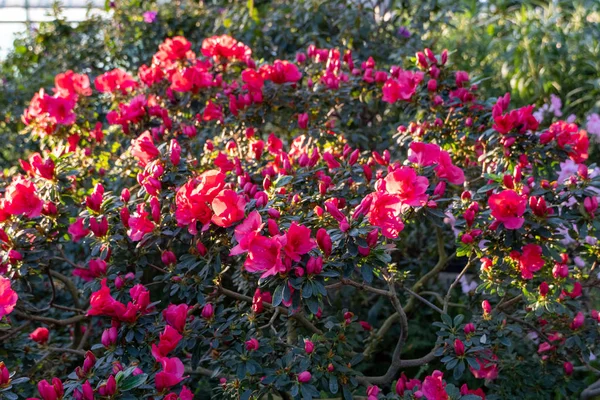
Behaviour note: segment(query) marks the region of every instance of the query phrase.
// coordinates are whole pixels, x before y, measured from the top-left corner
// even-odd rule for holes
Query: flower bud
[[[107,348],[114,346],[116,344],[118,333],[118,331],[116,327],[111,327],[111,328],[104,330],[101,337],[101,342],[104,347]]]
[[[492,310],[491,304],[490,304],[488,300],[484,300],[482,303],[482,309],[485,317],[491,314]]]
[[[563,367],[565,375],[567,376],[571,376],[574,370],[573,364],[567,361],[563,363]]]
[[[203,257],[207,254],[207,249],[205,245],[200,241],[199,240],[196,244],[196,248],[198,252],[199,255]]]
[[[298,378],[298,382],[302,383],[306,383],[310,381],[311,379],[311,373],[307,371],[302,371],[304,372],[299,373],[297,377]]]
[[[313,342],[309,340],[305,340],[304,343],[304,347],[305,351],[307,354],[311,354],[314,350],[315,346]]]
[[[258,349],[261,346],[256,338],[251,338],[251,339],[245,342],[245,346],[246,350],[250,351],[254,351]]]
[[[455,339],[454,344],[454,346],[455,354],[460,357],[464,355],[465,353],[465,347],[463,342],[459,339]]]
[[[470,323],[466,324],[463,330],[466,335],[469,335],[475,332],[475,327],[473,323]]]
[[[34,341],[39,344],[43,345],[47,343],[49,338],[49,331],[46,327],[41,327],[36,329],[29,335],[30,339]]]
[[[161,257],[161,261],[162,261],[164,265],[169,266],[174,265],[177,263],[177,259],[174,253],[170,251],[167,250],[162,253]]]
[[[331,254],[332,250],[332,241],[330,236],[327,231],[323,228],[320,228],[317,232],[316,237],[318,246],[324,254],[325,256],[329,256]]]
[[[207,303],[203,308],[201,314],[201,316],[205,319],[212,319],[212,318],[214,315],[214,309],[212,304],[211,303]]]

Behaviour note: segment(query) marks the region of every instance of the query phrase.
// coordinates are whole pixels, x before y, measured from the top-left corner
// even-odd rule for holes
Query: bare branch
[[[9,339],[28,327],[31,323],[31,321],[27,321],[18,327],[10,329],[5,335],[1,336],[0,337],[0,342],[4,342],[5,340]]]
[[[85,357],[86,351],[76,349],[68,348],[62,348],[46,346],[44,349],[51,352],[58,353],[68,353],[76,355],[83,357]]]
[[[449,288],[446,295],[444,299],[443,310],[444,313],[447,313],[448,305],[449,307],[449,301],[451,297],[452,291],[458,284],[460,280],[466,273],[471,266],[473,259],[471,256],[463,269],[456,278]]]
[[[594,398],[600,395],[600,380],[599,380],[587,387],[581,394],[581,400],[586,400]]]
[[[360,377],[359,381],[363,384],[384,385],[391,383],[393,379],[395,379],[402,363],[401,356],[404,344],[408,336],[408,320],[396,293],[395,283],[392,275],[387,278],[391,302],[398,316],[401,331],[392,356],[392,361],[386,373],[382,376],[368,377]]]
[[[401,289],[405,291],[416,298],[424,304],[428,306],[437,312],[444,315],[444,311],[418,294],[407,288],[404,287]]]
[[[36,316],[25,313],[15,309],[14,312],[15,315],[28,320],[42,322],[48,324],[56,325],[60,326],[64,326],[80,322],[88,319],[89,317],[86,315],[78,315],[68,318],[62,320],[46,317]]]
[[[445,249],[445,242],[443,232],[440,228],[436,228],[436,233],[438,253],[438,261],[434,267],[429,272],[424,275],[412,286],[411,290],[416,293],[419,293],[421,288],[429,282],[433,278],[443,271],[449,262],[456,257],[456,252],[449,256],[447,256]],[[410,298],[405,308],[405,312],[410,313],[415,305],[416,303],[415,298]]]
[[[351,286],[383,296],[390,297],[390,293],[385,290],[374,288],[374,287],[345,278],[341,278],[339,282],[327,286],[324,288],[328,290],[332,289],[337,288],[344,285]]]

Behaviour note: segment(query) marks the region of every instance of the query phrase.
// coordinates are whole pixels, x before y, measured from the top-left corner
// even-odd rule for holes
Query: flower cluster
[[[590,355],[597,351],[599,316],[585,296],[597,287],[599,173],[588,160],[588,134],[572,122],[556,121],[544,129],[529,107],[510,110],[510,96],[482,100],[467,71],[452,71],[447,51],[417,53],[415,67],[379,65],[372,59],[356,60],[350,51],[310,47],[293,61],[257,62],[248,46],[226,35],[206,39],[199,50],[184,37],[166,38],[150,62],[133,73],[117,69],[95,77],[93,90],[88,77],[70,71],[57,77],[54,97],[38,92],[24,115],[28,131],[39,139],[39,151],[21,163],[21,170],[4,180],[0,211],[0,339],[0,393],[48,399],[154,398],[191,400],[195,396],[250,399],[273,393],[288,398],[365,395],[371,400],[386,398],[441,400],[451,399],[525,398],[536,381],[517,376],[516,358],[528,369],[542,368],[568,398],[584,388],[571,375],[590,367]],[[419,347],[413,324],[433,338],[426,348]],[[458,266],[449,286],[438,279],[440,272]],[[380,126],[379,136],[365,138],[361,133],[366,126]],[[429,373],[422,379],[408,379],[416,366]],[[465,279],[474,282],[476,290],[455,291]]]

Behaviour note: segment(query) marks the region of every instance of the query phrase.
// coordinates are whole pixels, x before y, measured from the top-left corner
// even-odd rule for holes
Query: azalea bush
[[[435,55],[429,48],[399,66],[358,57],[347,49],[310,46],[289,59],[256,60],[251,47],[225,34],[194,43],[181,36],[165,38],[150,61],[134,70],[115,69],[93,76],[69,69],[57,75],[53,86],[36,91],[21,118],[38,149],[3,179],[0,282],[0,398],[66,399],[321,398],[415,399],[446,400],[569,398],[594,395],[599,316],[593,294],[597,287],[600,177],[594,164],[587,165],[589,142],[586,131],[565,120],[538,122],[533,107],[511,108],[510,93],[496,99],[483,98],[467,72],[453,69],[447,50]],[[441,278],[450,266],[459,267],[447,284]]]
[[[423,5],[419,2],[408,2],[390,11],[383,10],[376,1],[358,5],[351,0],[253,1],[227,0],[162,2],[129,0],[108,1],[101,15],[92,14],[76,24],[66,20],[59,6],[54,9],[52,15],[54,19],[19,34],[14,42],[14,48],[0,63],[0,83],[2,87],[0,133],[8,138],[0,152],[0,167],[8,168],[21,158],[27,157],[36,148],[28,136],[13,134],[23,127],[20,116],[30,99],[30,94],[42,87],[51,87],[57,74],[78,66],[80,73],[96,76],[115,68],[136,69],[139,65],[150,63],[158,46],[165,37],[180,35],[198,44],[206,37],[218,34],[230,34],[253,48],[254,59],[293,58],[298,51],[305,51],[309,44],[350,49],[361,59],[372,57],[378,62],[399,63],[425,46],[420,33],[431,30],[448,19],[447,11],[456,7],[451,1],[446,1]],[[384,18],[385,11],[394,14]]]

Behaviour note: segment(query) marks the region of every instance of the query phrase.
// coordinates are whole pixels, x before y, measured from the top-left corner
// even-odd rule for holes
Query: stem
[[[85,357],[86,352],[82,350],[75,349],[69,348],[63,348],[53,347],[47,346],[49,347],[45,347],[45,349],[51,352],[62,353],[68,353],[76,355],[83,357]]]
[[[437,312],[444,315],[444,311],[435,305],[419,295],[411,290],[407,288],[402,288],[408,293],[416,298],[424,304],[428,306]]]
[[[324,288],[327,290],[337,288],[344,285],[351,286],[383,296],[390,297],[390,293],[385,290],[374,288],[374,287],[345,278],[341,278],[340,281],[334,284],[328,285]]]
[[[456,278],[449,288],[446,295],[444,299],[443,310],[443,311],[446,315],[448,309],[449,303],[449,299],[450,301],[452,291],[458,284],[460,280],[466,273],[470,267],[473,260],[474,259],[470,257],[467,263],[463,269],[460,273]]]
[[[61,320],[47,317],[36,316],[25,313],[18,310],[14,310],[15,315],[28,320],[33,321],[43,322],[47,324],[51,324],[60,326],[64,326],[80,322],[88,319],[88,315],[79,315],[64,319]]]
[[[432,279],[445,269],[447,263],[456,257],[456,252],[449,256],[447,256],[445,249],[445,243],[442,230],[438,227],[436,229],[436,233],[438,253],[438,261],[431,271],[422,276],[412,287],[411,290],[416,293],[420,292],[420,289]],[[416,303],[415,299],[411,298],[404,309],[407,313],[411,312]]]
[[[401,331],[392,357],[392,361],[386,373],[382,376],[370,377],[360,377],[359,382],[364,384],[369,383],[373,385],[386,385],[392,382],[392,380],[396,378],[397,374],[401,367],[402,362],[401,357],[402,350],[408,336],[408,320],[396,293],[394,278],[390,275],[387,279],[391,302],[396,311],[396,313],[399,317],[400,327]]]

